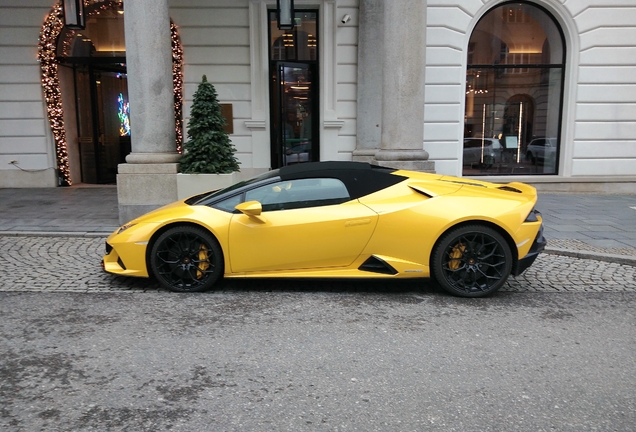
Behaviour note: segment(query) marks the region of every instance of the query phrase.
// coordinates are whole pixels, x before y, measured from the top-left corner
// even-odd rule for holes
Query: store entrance
[[[79,64],[74,67],[78,135],[82,182],[96,184],[112,184],[116,182],[117,165],[125,162],[125,156],[131,152],[129,109],[125,63],[110,63],[106,64]]]
[[[318,13],[314,10],[296,10],[294,16],[294,27],[290,30],[278,30],[275,11],[270,11],[270,109],[271,131],[271,167],[275,168],[293,164],[316,161],[320,159],[319,138],[319,90],[318,37]]]
[[[315,161],[319,161],[317,129],[314,127],[317,123],[314,119],[318,111],[316,106],[318,97],[314,88],[318,87],[314,84],[315,65],[303,63],[280,62],[276,63],[276,74],[272,88],[272,104],[274,108],[272,115],[275,146],[272,146],[272,160],[279,166]]]

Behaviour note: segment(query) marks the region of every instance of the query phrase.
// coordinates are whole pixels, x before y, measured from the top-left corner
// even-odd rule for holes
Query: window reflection
[[[513,3],[495,8],[481,19],[471,37],[468,48],[468,63],[466,79],[466,93],[463,164],[463,175],[557,174],[564,54],[562,34],[554,21],[543,9],[524,3]],[[550,150],[538,157],[535,148],[539,142],[551,142]]]
[[[270,11],[271,59],[272,60],[317,60],[317,13],[312,11],[296,11],[294,15],[294,27],[290,30],[284,30],[278,29],[276,20],[275,11]]]

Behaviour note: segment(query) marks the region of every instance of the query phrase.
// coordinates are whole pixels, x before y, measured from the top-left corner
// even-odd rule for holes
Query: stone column
[[[374,162],[374,157],[380,147],[381,140],[382,108],[382,103],[383,31],[383,6],[384,0],[361,0],[359,8],[358,41],[357,114],[357,135],[356,148],[353,152],[353,161]]]
[[[374,155],[378,165],[422,171],[434,171],[434,163],[428,160],[428,154],[423,148],[424,99],[426,36],[426,0],[393,0],[383,2],[384,8],[383,68],[382,91],[382,118],[381,149]]]
[[[168,0],[127,0],[124,7],[124,19],[126,46],[127,81],[131,115],[131,142],[132,152],[126,158],[126,164],[119,165],[117,178],[120,219],[122,223],[148,211],[177,199],[176,178],[180,156],[176,151],[175,134],[171,39]]]

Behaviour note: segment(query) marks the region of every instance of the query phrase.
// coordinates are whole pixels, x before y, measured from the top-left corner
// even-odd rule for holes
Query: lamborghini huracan
[[[105,271],[122,276],[154,277],[165,288],[183,293],[211,289],[220,277],[231,278],[432,278],[448,292],[458,296],[479,297],[498,291],[511,274],[517,276],[530,266],[545,246],[541,214],[534,208],[537,200],[536,189],[523,183],[497,184],[448,176],[386,168],[358,162],[316,162],[286,166],[220,190],[204,193],[160,208],[123,225],[108,237],[102,265]]]

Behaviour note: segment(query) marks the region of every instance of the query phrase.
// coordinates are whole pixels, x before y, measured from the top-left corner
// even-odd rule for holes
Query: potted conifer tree
[[[195,194],[231,185],[234,180],[233,173],[239,171],[239,163],[234,154],[236,150],[232,144],[228,134],[224,129],[226,122],[222,114],[216,91],[213,85],[207,81],[207,77],[204,74],[195,94],[188,123],[188,140],[183,144],[184,154],[181,159],[177,181],[178,198],[182,199]]]

